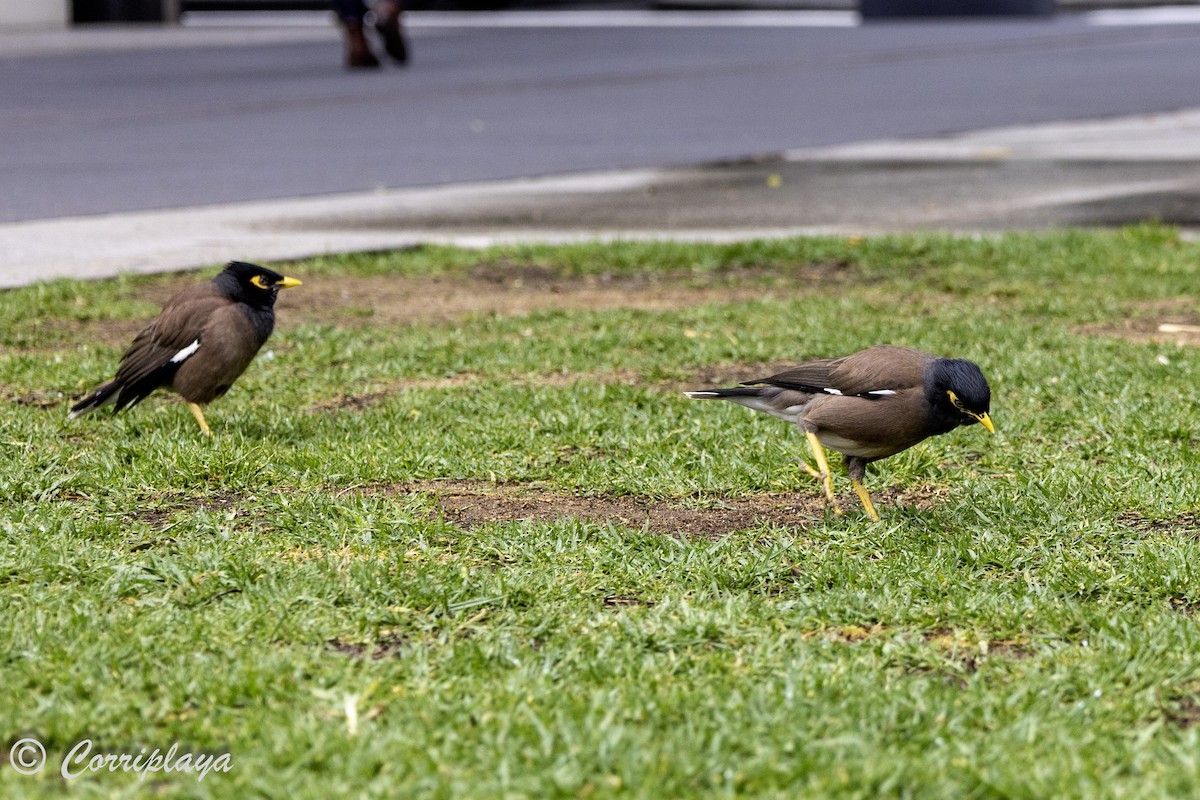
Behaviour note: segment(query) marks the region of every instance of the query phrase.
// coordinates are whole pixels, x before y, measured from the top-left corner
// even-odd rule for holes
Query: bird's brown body
[[[211,355],[204,359],[186,358],[174,372],[169,387],[190,402],[205,404],[224,394],[249,365],[263,343],[251,319],[244,310],[216,292],[210,284],[201,284],[184,290],[169,301],[158,318],[139,333],[124,355],[115,377],[118,383],[133,385],[156,370],[194,342],[200,341]]]
[[[184,289],[169,300],[160,314],[137,335],[122,357],[114,379],[95,390],[71,408],[71,418],[111,402],[117,411],[138,403],[157,388],[169,388],[184,397],[205,434],[210,433],[200,407],[225,394],[252,361],[273,331],[275,296],[279,288],[298,285],[299,281],[255,265],[235,261],[213,280]]]
[[[992,430],[989,415],[990,389],[977,366],[967,361],[941,358],[910,348],[882,344],[842,358],[814,360],[766,378],[747,381],[739,387],[687,393],[692,398],[729,400],[797,424],[806,433],[820,467],[828,498],[833,498],[823,446],[845,454],[847,469],[869,515],[878,518],[861,483],[868,463],[899,453],[933,435],[944,433],[958,426],[978,422]]]

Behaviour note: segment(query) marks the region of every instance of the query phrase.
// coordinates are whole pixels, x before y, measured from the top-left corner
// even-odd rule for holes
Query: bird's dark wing
[[[810,393],[823,393],[833,385],[833,373],[838,365],[846,359],[821,359],[805,363],[793,368],[768,377],[742,382],[743,386],[766,385]]]
[[[159,316],[138,334],[121,359],[114,381],[121,388],[116,403],[116,410],[135,404],[159,387],[170,383],[175,372],[200,340],[204,327],[215,310],[230,304],[228,299],[214,291],[210,284],[202,284],[183,291],[170,300]]]
[[[866,395],[873,392],[888,391],[898,392],[903,390],[923,387],[926,367],[937,358],[929,354],[915,349],[890,345],[879,345],[843,358],[831,375],[831,386],[848,395]]]
[[[918,350],[890,345],[879,345],[839,359],[823,359],[805,363],[779,374],[746,384],[763,384],[817,394],[873,397],[883,396],[923,385],[925,368],[936,357]]]

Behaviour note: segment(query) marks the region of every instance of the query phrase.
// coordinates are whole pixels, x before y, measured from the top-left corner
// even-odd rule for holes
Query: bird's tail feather
[[[791,393],[774,386],[762,387],[741,386],[737,387],[685,392],[688,397],[696,399],[716,399],[728,401],[795,423],[802,419],[811,395]]]
[[[688,391],[684,393],[689,397],[695,399],[730,399],[738,397],[758,397],[762,395],[763,390],[760,388],[742,386],[738,387],[698,391]]]
[[[116,395],[120,387],[116,382],[109,382],[99,387],[71,407],[69,414],[69,419],[74,419],[99,407],[116,401]]]

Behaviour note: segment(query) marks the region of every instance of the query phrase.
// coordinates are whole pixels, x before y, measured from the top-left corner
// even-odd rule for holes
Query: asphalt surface
[[[1051,20],[896,23],[853,26],[853,15],[721,15],[681,24],[658,15],[630,15],[620,24],[607,12],[590,22],[546,23],[543,15],[490,15],[504,24],[413,14],[414,66],[364,75],[341,71],[336,31],[327,27],[84,29],[54,33],[0,34],[0,167],[5,189],[0,195],[0,286],[57,276],[188,268],[235,258],[270,259],[441,240],[472,244],[514,239],[673,235],[716,239],[813,231],[982,230],[1067,224],[1118,224],[1152,217],[1191,227],[1200,213],[1200,115],[1186,110],[1200,107],[1200,17],[1184,24],[1130,24],[1137,18],[1063,15]]]

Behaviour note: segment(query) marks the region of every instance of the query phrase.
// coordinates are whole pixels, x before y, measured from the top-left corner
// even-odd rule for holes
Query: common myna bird
[[[138,403],[162,386],[183,396],[205,435],[212,436],[200,406],[224,395],[248,366],[274,329],[275,319],[274,306],[279,289],[301,285],[300,281],[254,264],[231,261],[213,280],[184,289],[169,300],[158,317],[140,332],[123,355],[114,379],[93,391],[69,410],[72,419],[103,405],[114,404],[114,413]]]
[[[770,377],[744,382],[738,387],[685,393],[691,398],[728,400],[794,423],[804,431],[820,471],[805,465],[809,472],[822,481],[826,498],[837,508],[824,446],[844,454],[848,474],[869,518],[879,521],[869,493],[862,484],[868,463],[894,455],[931,436],[947,432],[959,426],[978,423],[994,434],[994,427],[990,417],[990,388],[978,365],[966,360],[940,358],[918,350],[894,345],[878,345],[842,358],[814,360]]]

